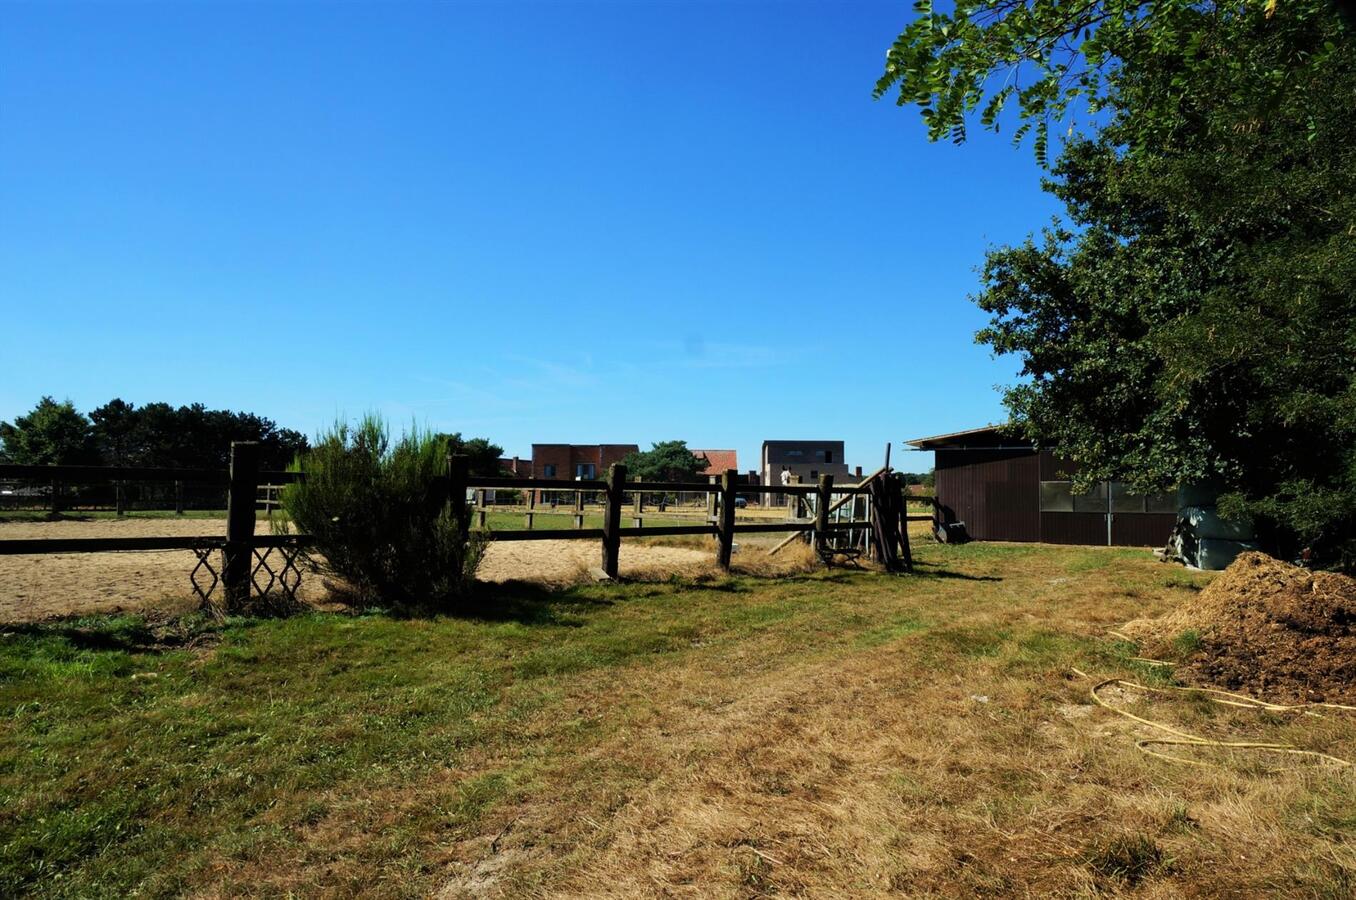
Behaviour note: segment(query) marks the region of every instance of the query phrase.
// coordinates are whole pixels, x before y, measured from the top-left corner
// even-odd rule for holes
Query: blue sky
[[[251,410],[310,433],[339,417],[376,409],[392,419],[489,437],[520,456],[535,442],[648,442],[681,437],[694,447],[735,448],[747,470],[766,438],[845,439],[849,463],[877,466],[887,442],[983,424],[1003,416],[995,386],[1013,380],[1015,365],[972,343],[983,317],[968,301],[986,245],[1020,240],[1052,215],[1029,149],[977,130],[968,145],[929,144],[915,112],[869,98],[887,46],[913,12],[903,3],[118,3],[5,5],[0,35],[0,419],[11,419],[48,393],[89,409],[113,397]]]

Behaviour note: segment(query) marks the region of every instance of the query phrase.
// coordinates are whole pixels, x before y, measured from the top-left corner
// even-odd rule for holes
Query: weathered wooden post
[[[638,528],[643,526],[644,494],[640,491],[633,492],[633,526]]]
[[[913,569],[913,563],[910,542],[908,534],[908,515],[906,499],[904,491],[904,479],[901,473],[892,473],[892,489],[893,497],[897,510],[897,524],[904,571],[912,573]]]
[[[828,547],[828,538],[829,510],[832,492],[833,476],[827,473],[819,476],[817,491],[817,500],[813,540],[815,550],[820,553]]]
[[[174,481],[175,497],[175,513],[180,516],[184,514],[183,482],[179,480]]]
[[[718,563],[723,570],[729,570],[733,551],[735,514],[735,492],[737,473],[735,469],[728,469],[721,475],[718,535],[719,542]]]
[[[532,530],[534,525],[534,519],[538,490],[534,488],[530,488],[527,492],[527,510],[525,514],[525,522],[526,530]]]
[[[228,611],[249,600],[255,522],[255,509],[258,490],[258,473],[259,443],[250,441],[236,441],[231,444],[228,484],[226,541],[223,556],[222,582]]]
[[[577,489],[574,493],[574,503],[573,510],[574,528],[578,530],[582,530],[584,526],[584,493],[581,489]]]
[[[483,488],[476,490],[475,495],[477,527],[483,529],[486,525],[487,512],[486,508],[487,494],[487,490]]]
[[[124,483],[120,480],[114,482],[115,496],[115,515],[121,517],[125,515],[125,506]]]
[[[715,522],[716,518],[716,494],[714,490],[718,480],[717,476],[708,476],[708,482],[712,487],[707,491],[706,502],[706,517],[708,522]]]
[[[610,466],[608,474],[603,523],[602,566],[604,572],[610,579],[618,576],[621,516],[624,499],[624,486],[627,468],[621,463],[615,463]]]

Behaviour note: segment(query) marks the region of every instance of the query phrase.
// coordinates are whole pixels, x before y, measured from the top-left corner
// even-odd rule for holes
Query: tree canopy
[[[655,442],[650,450],[630,452],[622,461],[627,468],[627,477],[647,481],[665,481],[670,482],[693,481],[707,468],[707,462],[704,458],[695,456],[683,440]]]
[[[1258,517],[1278,552],[1311,546],[1330,562],[1356,563],[1356,116],[1356,46],[1333,8],[1281,5],[1271,18],[1250,8],[1177,9],[1172,19],[1210,64],[1156,50],[1124,58],[1107,88],[1111,115],[1097,133],[1068,140],[1045,186],[1064,203],[1065,217],[1025,244],[989,252],[976,302],[993,317],[977,338],[999,353],[1019,356],[1024,379],[1004,394],[1015,421],[1028,435],[1078,463],[1081,483],[1117,477],[1147,490],[1179,483],[1212,483],[1225,489],[1224,510]]]
[[[13,423],[0,422],[0,459],[23,465],[84,465],[98,463],[98,455],[89,419],[77,410],[69,400],[58,403],[49,396],[44,396],[28,414],[16,417]]]
[[[1178,104],[1189,100],[1200,81],[1211,81],[1231,104],[1245,98],[1260,111],[1308,103],[1311,75],[1343,53],[1341,7],[1328,0],[1232,0],[1091,0],[1071,3],[1054,0],[957,0],[950,12],[934,10],[932,0],[915,0],[915,16],[887,51],[885,68],[874,89],[878,98],[894,92],[897,104],[918,106],[931,138],[963,142],[976,114],[982,127],[998,131],[1006,118],[1015,118],[1014,143],[1031,134],[1037,158],[1045,165],[1052,128],[1071,136],[1082,127],[1094,132],[1106,111],[1124,107],[1118,96],[1122,78],[1142,67],[1171,70],[1169,76],[1155,84],[1155,97],[1143,97],[1133,121],[1123,123],[1122,136],[1142,144],[1179,125]],[[1240,27],[1255,28],[1254,38],[1271,41],[1280,52],[1248,55],[1233,53],[1226,36]],[[1307,132],[1314,119],[1301,115],[1301,128]],[[1307,40],[1316,27],[1321,39]]]

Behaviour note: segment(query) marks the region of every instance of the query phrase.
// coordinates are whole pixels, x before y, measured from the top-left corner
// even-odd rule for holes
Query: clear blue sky
[[[875,467],[887,443],[1003,418],[995,386],[1012,380],[1016,367],[972,343],[983,317],[968,301],[986,245],[1020,240],[1052,214],[1029,149],[977,131],[969,145],[929,144],[915,112],[869,98],[887,46],[913,12],[900,3],[126,3],[5,5],[0,24],[0,415],[9,420],[49,393],[87,410],[114,397],[251,410],[307,432],[363,410],[492,439],[521,456],[538,442],[639,442],[684,438],[693,447],[736,448],[748,470],[765,438],[845,439],[849,463]]]

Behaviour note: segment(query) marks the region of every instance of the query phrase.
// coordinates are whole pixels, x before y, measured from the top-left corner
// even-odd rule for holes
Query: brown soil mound
[[[1126,630],[1151,648],[1165,652],[1185,631],[1198,634],[1200,643],[1185,659],[1183,668],[1192,681],[1244,691],[1269,700],[1356,702],[1356,579],[1332,573],[1315,573],[1254,552],[1243,554],[1200,593],[1160,619],[1132,621]]]

